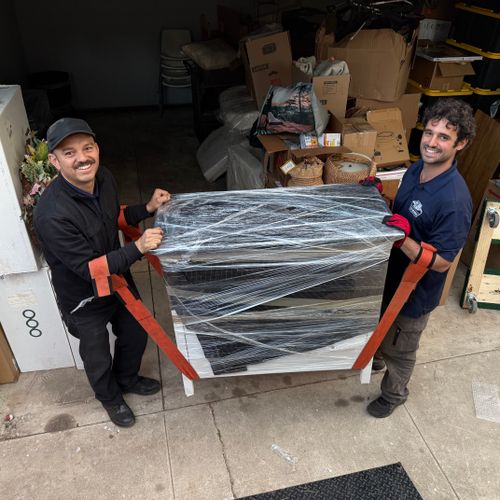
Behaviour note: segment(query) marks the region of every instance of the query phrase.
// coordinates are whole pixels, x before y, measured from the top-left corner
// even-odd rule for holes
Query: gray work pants
[[[391,403],[396,404],[403,402],[407,399],[409,392],[407,386],[411,377],[416,361],[416,353],[418,349],[421,335],[427,324],[430,313],[418,318],[413,318],[399,314],[384,339],[375,356],[376,359],[383,359],[386,365],[386,371],[381,383],[381,390],[383,398]]]

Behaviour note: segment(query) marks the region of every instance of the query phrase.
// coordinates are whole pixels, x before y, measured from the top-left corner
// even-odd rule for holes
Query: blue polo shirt
[[[404,175],[394,203],[393,211],[407,218],[411,226],[410,237],[418,242],[425,242],[434,246],[441,257],[451,262],[464,245],[471,225],[472,209],[471,197],[465,181],[458,171],[456,161],[452,164],[451,168],[428,182],[420,183],[420,177],[423,167],[423,161],[421,160],[412,165]],[[401,311],[403,315],[416,318],[430,312],[438,305],[447,274],[429,270],[418,284]],[[393,248],[390,256],[384,294],[384,303],[388,303],[394,294],[409,263],[408,257],[399,249]]]

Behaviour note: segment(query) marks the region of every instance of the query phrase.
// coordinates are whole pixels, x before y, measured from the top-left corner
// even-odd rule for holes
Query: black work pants
[[[129,387],[135,384],[137,380],[142,358],[147,342],[147,333],[126,309],[116,297],[112,296],[92,302],[71,314],[62,314],[70,333],[80,340],[79,350],[89,382],[95,393],[96,397],[105,407],[123,402],[122,388]],[[116,339],[113,359],[110,351],[109,336],[106,326],[110,322]]]

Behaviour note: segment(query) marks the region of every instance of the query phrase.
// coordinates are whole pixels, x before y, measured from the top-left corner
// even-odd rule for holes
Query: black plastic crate
[[[468,6],[462,3],[456,4],[457,14],[454,23],[452,38],[458,42],[468,44],[487,52],[500,53],[500,13],[496,13],[482,8]]]
[[[468,1],[462,2],[468,6],[473,7],[478,7],[482,9],[485,9],[490,10],[494,12],[500,12],[500,4],[499,0],[470,0],[472,1]]]
[[[474,89],[474,92],[471,98],[470,103],[474,109],[479,109],[487,114],[491,116],[500,116],[500,113],[498,113],[498,109],[500,105],[492,106],[496,101],[500,101],[500,90],[493,91],[489,91],[480,89]]]
[[[500,88],[500,53],[495,53],[482,51],[478,48],[467,44],[460,43],[450,39],[447,43],[463,50],[482,56],[484,58],[479,61],[473,61],[472,64],[476,75],[467,75],[464,80],[473,87],[490,90],[495,90]]]
[[[474,61],[472,64],[477,75],[472,75],[465,78],[465,81],[469,83],[474,87],[490,90],[495,90],[500,88],[500,54],[495,54],[495,58],[483,56],[483,60],[479,61]]]
[[[416,91],[421,92],[422,96],[421,97],[418,115],[418,121],[421,123],[425,109],[435,103],[438,98],[453,98],[469,102],[474,91],[470,87],[465,85],[461,90],[441,91],[434,90],[423,87],[413,80],[409,80],[408,85],[415,88]]]

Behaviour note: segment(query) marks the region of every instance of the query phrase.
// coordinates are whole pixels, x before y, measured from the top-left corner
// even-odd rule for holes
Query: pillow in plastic
[[[250,145],[242,143],[228,147],[228,153],[229,159],[227,173],[227,190],[258,189],[264,188],[264,172],[262,164],[249,150]]]
[[[237,52],[228,44],[220,39],[216,39],[207,41],[190,43],[182,46],[182,51],[198,65],[205,70],[213,70],[226,68],[230,67],[231,63],[237,58]]]
[[[196,153],[196,157],[202,172],[207,181],[212,182],[216,181],[220,176],[226,173],[228,165],[228,147],[235,144],[237,144],[246,139],[236,130],[225,126],[217,129],[210,133],[204,141],[200,145]]]
[[[314,132],[318,135],[322,134],[328,123],[328,112],[320,103],[315,94],[311,83],[297,83],[291,86],[285,87],[272,86],[269,90],[261,110],[257,127],[256,134],[263,134],[293,133],[297,134]]]
[[[246,86],[236,86],[225,90],[219,95],[219,100],[220,108],[218,116],[225,126],[236,129],[243,134],[247,134],[251,129],[253,124],[257,119],[259,115],[259,111],[254,100],[249,93]]]

